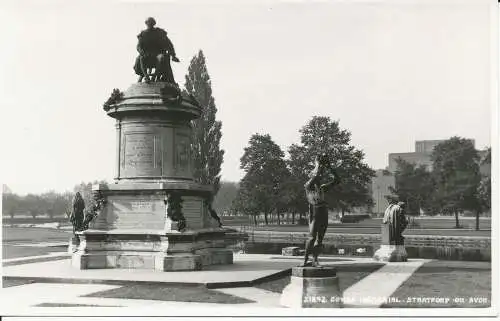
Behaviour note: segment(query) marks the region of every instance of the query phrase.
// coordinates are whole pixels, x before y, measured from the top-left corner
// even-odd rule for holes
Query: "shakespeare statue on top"
[[[137,49],[139,53],[134,66],[134,69],[139,78],[138,82],[142,82],[144,78],[146,83],[153,81],[160,81],[175,84],[175,83],[170,62],[170,57],[174,62],[179,62],[179,60],[176,56],[173,44],[168,37],[166,31],[160,28],[155,27],[156,23],[155,19],[151,17],[145,21],[147,28],[138,35],[138,40]],[[152,73],[152,69],[154,69],[154,73]]]
[[[306,242],[304,262],[304,266],[319,266],[318,257],[321,251],[323,239],[328,225],[328,208],[325,199],[325,193],[330,186],[339,183],[338,175],[334,171],[326,154],[321,154],[316,157],[315,162],[315,168],[311,173],[311,177],[305,184],[306,197],[309,204],[309,237]],[[308,262],[310,253],[313,254],[313,262]]]

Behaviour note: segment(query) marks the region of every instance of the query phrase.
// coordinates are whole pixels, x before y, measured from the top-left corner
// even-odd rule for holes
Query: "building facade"
[[[372,195],[374,202],[373,212],[379,214],[383,213],[388,204],[386,197],[391,195],[390,187],[395,185],[395,178],[394,174],[398,168],[397,164],[397,160],[400,159],[418,166],[424,165],[430,172],[432,169],[432,163],[431,156],[433,151],[436,146],[445,140],[423,140],[415,142],[415,152],[395,153],[390,153],[388,156],[388,165],[386,170],[377,170],[376,175],[372,180]],[[480,171],[482,175],[491,175],[491,164],[480,164]],[[485,149],[478,152],[481,160],[483,160],[487,152]],[[475,141],[471,140],[474,145],[475,145]]]

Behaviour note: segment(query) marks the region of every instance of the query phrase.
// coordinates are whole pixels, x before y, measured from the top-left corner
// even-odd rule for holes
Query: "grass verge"
[[[425,264],[421,267],[393,293],[392,298],[396,298],[397,302],[393,302],[382,305],[382,307],[389,308],[470,308],[491,307],[491,263],[487,262],[441,261],[432,261]]]
[[[178,287],[167,287],[164,285],[158,285],[138,285],[124,286],[119,288],[103,291],[93,293],[85,296],[86,297],[112,298],[123,299],[133,299],[152,300],[167,301],[190,302],[215,303],[232,304],[254,303],[254,301],[208,289],[202,286]]]

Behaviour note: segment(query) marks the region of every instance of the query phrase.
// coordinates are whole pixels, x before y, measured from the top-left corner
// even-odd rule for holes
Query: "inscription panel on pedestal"
[[[151,198],[139,200],[133,197],[113,197],[109,199],[110,208],[107,217],[107,222],[110,228],[129,229],[156,229],[160,230],[163,228],[165,216],[165,206],[162,199]]]
[[[192,196],[184,196],[182,206],[183,214],[186,220],[188,227],[192,229],[203,228],[203,201],[201,198]]]
[[[156,176],[161,175],[161,154],[159,141],[159,137],[150,132],[130,132],[124,134],[122,145],[122,166],[124,170],[124,176]]]
[[[191,139],[188,132],[180,131],[175,131],[175,153],[174,166],[178,175],[187,176],[191,176],[190,169],[190,147]]]

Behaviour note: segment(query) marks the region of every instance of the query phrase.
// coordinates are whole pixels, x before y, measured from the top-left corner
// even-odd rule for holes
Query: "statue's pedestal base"
[[[133,231],[120,230],[102,231],[90,230],[79,232],[80,242],[78,249],[72,256],[72,266],[79,269],[102,269],[109,268],[132,269],[147,269],[161,271],[184,271],[201,270],[204,266],[220,264],[233,264],[233,254],[231,250],[225,248],[224,229],[203,229],[205,230],[178,232],[146,231],[133,230]]]
[[[407,262],[407,253],[404,245],[386,245],[382,244],[380,248],[376,251],[373,257],[376,261],[393,262]]]
[[[69,254],[73,254],[77,249],[79,245],[79,240],[78,236],[74,235],[70,238],[70,239],[68,243],[68,252]]]
[[[286,248],[282,248],[282,255],[285,256],[299,256],[301,255],[300,251],[301,252],[299,247],[284,247]]]
[[[338,308],[342,307],[341,299],[342,295],[339,288],[335,267],[293,267],[290,284],[286,286],[282,293],[280,303],[283,306],[293,308]]]

